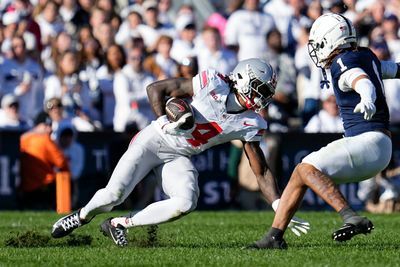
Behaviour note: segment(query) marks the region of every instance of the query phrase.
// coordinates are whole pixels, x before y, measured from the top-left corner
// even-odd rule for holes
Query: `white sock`
[[[116,217],[111,220],[111,223],[115,228],[118,224],[126,228],[128,227],[132,227],[130,225],[130,218],[124,216],[122,217]]]

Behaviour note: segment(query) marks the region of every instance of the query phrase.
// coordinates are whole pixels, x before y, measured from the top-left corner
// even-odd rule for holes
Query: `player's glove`
[[[354,90],[359,94],[361,99],[360,101],[356,106],[353,111],[355,113],[364,113],[364,118],[365,120],[369,120],[372,118],[376,111],[376,107],[375,107],[374,103],[376,99],[376,91],[374,86],[370,79],[365,78],[361,78],[361,79],[357,81],[354,87]]]
[[[170,122],[167,117],[166,115],[160,117],[161,127],[164,133],[172,135],[177,136],[191,137],[191,134],[194,129],[194,125],[191,129],[185,130],[178,128],[187,121],[186,120],[190,115],[189,113],[188,116],[182,116],[178,121],[174,122]]]
[[[372,118],[376,111],[376,107],[375,107],[374,103],[373,103],[369,101],[363,101],[363,99],[361,99],[360,103],[357,104],[353,112],[356,113],[364,113],[364,118],[365,120],[369,120]]]
[[[291,220],[288,226],[289,229],[297,236],[301,236],[301,234],[307,234],[309,229],[310,229],[310,223],[299,218],[295,216],[291,219]]]
[[[310,223],[295,216],[291,219],[291,220],[288,226],[289,229],[297,236],[301,236],[301,234],[307,234],[310,229]],[[281,199],[277,199],[272,203],[272,207],[275,212],[278,208],[280,200]]]

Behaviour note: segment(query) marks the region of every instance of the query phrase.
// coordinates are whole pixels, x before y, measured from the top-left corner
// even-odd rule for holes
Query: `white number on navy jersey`
[[[340,57],[337,61],[337,62],[339,65],[341,69],[340,68],[341,72],[342,72],[346,70],[347,68],[348,67],[343,64],[345,63],[343,63],[341,58]]]

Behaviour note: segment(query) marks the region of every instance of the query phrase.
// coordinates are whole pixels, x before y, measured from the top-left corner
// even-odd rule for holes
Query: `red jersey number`
[[[222,132],[222,130],[220,126],[215,122],[209,122],[211,123],[197,124],[196,123],[196,127],[193,131],[192,134],[193,138],[191,139],[187,139],[188,142],[194,147],[196,147],[207,143],[209,141],[208,140]]]

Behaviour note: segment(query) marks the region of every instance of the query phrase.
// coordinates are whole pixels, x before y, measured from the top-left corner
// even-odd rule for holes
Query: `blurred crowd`
[[[51,121],[52,137],[56,139],[60,125],[71,125],[69,135],[74,136],[76,132],[101,131],[134,132],[145,127],[154,117],[146,95],[146,86],[157,80],[173,77],[191,78],[203,69],[213,68],[224,74],[229,74],[240,60],[252,57],[265,59],[274,67],[278,75],[277,89],[272,104],[262,113],[268,122],[270,132],[302,131],[311,133],[318,132],[343,132],[333,92],[329,89],[320,89],[321,74],[309,57],[307,45],[309,31],[313,21],[325,12],[341,13],[352,21],[357,29],[360,45],[370,47],[380,59],[400,61],[400,0],[235,0],[229,1],[115,0],[1,0],[0,5],[0,130],[19,130],[26,131],[34,128],[38,114],[46,113]],[[385,87],[391,118],[391,128],[398,131],[400,124],[400,80],[385,80]]]
[[[279,79],[274,101],[265,114],[271,132],[285,132],[295,130],[310,132],[342,132],[331,91],[320,89],[320,73],[309,59],[307,45],[309,30],[314,19],[328,11],[341,13],[353,21],[357,29],[361,45],[368,46],[383,60],[400,60],[400,45],[399,30],[400,2],[395,0],[372,1],[368,0],[268,0],[205,1],[212,6],[205,13],[195,1],[145,0],[2,0],[0,6],[1,23],[0,32],[1,53],[0,64],[1,129],[16,129],[25,130],[32,127],[35,116],[42,110],[49,113],[55,108],[63,111],[52,127],[55,131],[59,120],[69,120],[77,131],[89,131],[110,130],[121,132],[145,127],[154,117],[148,102],[145,87],[153,81],[171,77],[191,77],[202,69],[213,68],[222,73],[229,74],[239,60],[254,57],[265,59],[277,70]],[[399,81],[388,81],[385,85],[394,129],[400,124]],[[47,104],[50,100],[61,99],[61,106]]]

